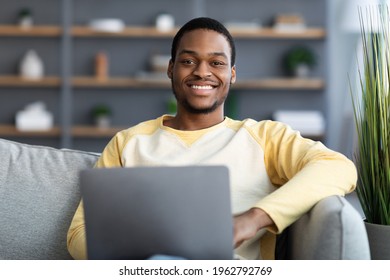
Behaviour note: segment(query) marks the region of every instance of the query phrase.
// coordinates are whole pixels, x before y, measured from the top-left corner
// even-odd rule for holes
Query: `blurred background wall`
[[[236,37],[238,82],[232,90],[226,106],[226,115],[236,118],[272,119],[276,111],[317,112],[324,118],[325,130],[320,133],[305,132],[306,136],[323,142],[330,147],[351,156],[353,140],[353,126],[348,85],[348,75],[354,68],[353,64],[359,33],[343,28],[343,20],[351,9],[345,0],[165,0],[112,0],[41,0],[37,1],[17,0],[0,0],[0,108],[0,137],[22,142],[95,151],[100,151],[116,131],[172,111],[172,94],[164,70],[158,69],[158,63],[165,60],[170,51],[170,45],[174,30],[156,31],[156,20],[166,13],[165,22],[169,30],[169,20],[173,20],[176,29],[193,17],[202,16],[213,17],[228,25]],[[53,127],[46,131],[20,131],[16,124],[17,112],[43,108],[53,116]],[[284,63],[286,55],[297,46],[310,50],[316,62],[305,77],[298,77],[288,71]],[[20,64],[29,50],[35,50],[44,66],[43,78],[37,81],[21,79]],[[116,19],[116,31],[102,31],[91,29],[92,21],[97,19]],[[105,109],[111,110],[109,128],[98,128],[92,114]],[[32,25],[22,32],[22,18],[26,15],[32,18]],[[100,56],[100,67],[106,67],[107,75],[99,78],[97,71]],[[164,29],[164,17],[162,22],[160,27]]]

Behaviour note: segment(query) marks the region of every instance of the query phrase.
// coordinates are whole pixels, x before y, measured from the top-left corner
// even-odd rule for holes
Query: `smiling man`
[[[267,231],[279,233],[305,213],[320,200],[330,195],[343,195],[353,190],[356,183],[356,171],[353,163],[341,154],[327,149],[323,144],[304,138],[296,131],[284,124],[267,120],[259,121],[248,119],[240,121],[224,117],[224,104],[231,85],[236,81],[235,57],[236,53],[233,38],[225,27],[217,21],[209,18],[197,18],[188,22],[181,28],[173,39],[171,55],[167,73],[172,83],[172,89],[177,101],[177,112],[175,116],[165,115],[153,120],[147,121],[120,132],[107,145],[95,167],[122,167],[168,165],[226,165],[230,172],[232,208],[234,219],[234,245],[236,254],[241,258],[252,259],[269,258],[272,254],[272,246],[260,241]],[[86,258],[86,248],[83,206],[81,201],[68,232],[68,250],[74,258]]]
[[[212,30],[197,29],[187,33],[180,41],[178,48],[173,47],[172,52],[172,58],[169,65],[168,71],[168,75],[172,82],[172,88],[175,96],[178,102],[178,117],[187,112],[198,116],[207,116],[207,120],[212,124],[222,121],[224,117],[223,112],[223,105],[229,91],[230,84],[234,83],[236,76],[234,62],[231,57],[232,50],[224,35]],[[173,42],[178,43],[178,39]]]

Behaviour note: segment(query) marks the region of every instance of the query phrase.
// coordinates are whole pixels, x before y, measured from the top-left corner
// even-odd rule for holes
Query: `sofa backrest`
[[[30,145],[0,139],[0,259],[70,259],[71,257],[67,251],[66,242],[67,231],[80,199],[79,185],[78,181],[79,171],[83,169],[93,167],[99,155],[94,153],[64,149],[57,149],[49,147]]]

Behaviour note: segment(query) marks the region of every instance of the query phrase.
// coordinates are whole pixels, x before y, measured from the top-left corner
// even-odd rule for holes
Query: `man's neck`
[[[214,113],[210,114],[190,114],[192,115],[184,114],[186,115],[178,114],[172,118],[164,121],[164,125],[172,128],[178,130],[191,131],[205,129],[213,126],[223,122],[224,118],[223,111],[222,114],[218,114],[218,115]]]

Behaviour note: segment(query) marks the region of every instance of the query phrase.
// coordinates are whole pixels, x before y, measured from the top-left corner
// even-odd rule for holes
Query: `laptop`
[[[81,171],[80,176],[81,192],[84,204],[88,259],[101,259],[146,259],[159,254],[181,257],[186,259],[207,260],[233,259],[233,221],[231,210],[229,175],[228,167],[223,166],[183,166],[179,167],[146,167],[89,169]]]

